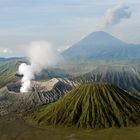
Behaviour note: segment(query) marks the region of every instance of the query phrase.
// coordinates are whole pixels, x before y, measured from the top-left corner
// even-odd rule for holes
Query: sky
[[[54,47],[61,51],[69,47],[90,33],[99,30],[103,30],[117,37],[126,42],[131,43],[140,44],[140,35],[139,37],[140,29],[140,0],[80,0],[0,0],[0,57],[24,56],[24,50],[30,42],[37,41],[48,41],[52,43]],[[124,4],[128,6],[128,9],[131,13],[131,17],[122,20],[118,22],[118,21],[114,20],[115,24],[107,28],[99,28],[98,25],[101,25],[103,21],[106,17],[107,11],[113,7],[120,4]]]

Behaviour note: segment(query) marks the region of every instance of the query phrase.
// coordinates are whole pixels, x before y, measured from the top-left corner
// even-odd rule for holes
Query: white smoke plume
[[[119,4],[121,5],[117,5],[107,10],[107,11],[105,15],[105,16],[100,23],[100,24],[97,25],[98,28],[102,28],[104,29],[110,27],[119,23],[123,20],[125,19],[129,19],[130,18],[132,13],[129,11],[129,7],[128,6],[124,4]]]
[[[26,54],[30,61],[30,65],[24,63],[20,64],[18,72],[19,74],[23,75],[22,82],[21,80],[22,84],[20,91],[20,92],[24,93],[29,91],[31,87],[31,80],[35,78],[35,75],[39,74],[42,70],[50,66],[51,66],[55,65],[58,61],[59,59],[58,55],[57,50],[54,49],[52,45],[48,42],[44,41],[34,41],[36,42],[32,42],[27,46],[25,47],[29,48],[26,50]]]

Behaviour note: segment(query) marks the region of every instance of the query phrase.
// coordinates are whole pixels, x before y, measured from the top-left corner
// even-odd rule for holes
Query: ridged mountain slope
[[[76,81],[80,83],[91,82],[104,82],[112,84],[117,86],[125,90],[130,90],[131,88],[136,90],[140,92],[140,73],[139,68],[133,67],[128,67],[126,66],[118,69],[117,67],[113,66],[98,66],[97,68],[92,71],[81,76],[79,76],[75,78],[73,78],[73,81]]]
[[[66,127],[97,128],[119,127],[129,126],[130,125],[135,125],[139,123],[140,123],[140,100],[131,95],[115,86],[113,86],[109,84],[99,84],[95,83],[93,84],[83,84],[77,87],[67,94],[62,98],[58,101],[46,107],[46,106],[39,109],[34,112],[26,118],[28,122],[39,125],[44,126],[62,126]]]

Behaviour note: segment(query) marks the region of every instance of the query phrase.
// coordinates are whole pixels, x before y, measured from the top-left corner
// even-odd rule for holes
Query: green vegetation
[[[2,58],[4,59],[0,59],[0,88],[11,82],[15,82],[20,79],[15,76],[15,75],[18,69],[19,64],[22,63],[28,63],[30,62],[26,59],[28,58],[8,58],[10,59]],[[50,68],[46,70],[43,70],[41,74],[37,76],[36,77],[37,80],[46,80],[56,77],[54,78],[64,77],[68,76],[68,75],[65,70],[63,70],[59,68]]]
[[[46,126],[59,126],[68,127],[89,128],[100,128],[119,127],[132,126],[140,123],[140,100],[137,98],[122,90],[115,86],[108,84],[96,83],[93,83],[89,84],[83,84],[77,87],[70,92],[68,93],[62,98],[58,101],[47,106],[44,106],[38,109],[25,118],[27,122],[28,122],[35,125]]]
[[[50,68],[46,70],[43,70],[41,74],[37,76],[36,77],[37,80],[47,80],[53,78],[69,78],[73,81],[84,82],[88,81],[89,82],[105,82],[110,83],[119,87],[125,90],[130,90],[128,89],[133,88],[136,90],[140,92],[140,69],[139,71],[140,66],[139,59],[134,59],[136,60],[81,60],[69,61],[62,63],[64,64],[59,64],[54,68]],[[19,80],[15,75],[16,72],[20,63],[24,62],[28,62],[26,58],[10,58],[8,59],[0,59],[0,87],[5,86],[7,83],[12,82]]]
[[[18,79],[19,78],[15,77],[16,72],[18,68],[19,62],[23,59],[18,58],[14,58],[12,59],[8,59],[0,60],[0,87],[1,87],[7,84],[7,83],[17,81]]]
[[[1,117],[0,120],[0,140],[139,140],[140,138],[140,126],[134,127],[125,128],[121,128],[117,129],[118,128],[100,129],[101,130],[86,129],[60,128],[45,128],[33,127],[29,125],[24,123],[21,119],[14,119],[13,120],[14,116],[10,114],[11,115],[7,118],[8,117]]]

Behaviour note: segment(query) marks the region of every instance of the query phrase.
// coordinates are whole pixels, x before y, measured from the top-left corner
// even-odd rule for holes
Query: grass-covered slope
[[[24,58],[4,58],[0,60],[0,88],[10,82],[14,82],[18,80],[18,79],[15,75],[18,69],[19,64],[25,61]]]
[[[92,84],[83,84],[77,87],[58,101],[47,106],[42,107],[29,115],[26,118],[29,123],[31,123],[44,126],[62,126],[66,127],[97,128],[119,127],[139,124],[140,120],[140,100],[134,97],[122,90],[116,87],[109,84],[100,84],[94,83]]]

